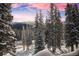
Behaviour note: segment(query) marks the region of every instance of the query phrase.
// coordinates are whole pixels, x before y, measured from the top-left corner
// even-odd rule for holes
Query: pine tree
[[[78,48],[79,40],[79,34],[78,36],[79,30],[79,10],[77,4],[74,4],[73,8],[74,8],[73,16],[74,18],[73,17],[74,21],[73,19],[75,25],[75,29],[74,29],[76,33],[75,43],[76,47],[77,48]]]
[[[79,19],[78,21],[79,13],[78,8],[76,4],[67,4],[66,11],[65,15],[66,15],[65,29],[65,35],[66,45],[67,47],[71,47],[71,51],[74,51],[74,44],[76,44],[76,46],[77,46],[79,38],[78,40],[78,31],[79,33],[78,26],[79,26],[78,23]]]
[[[58,10],[57,11],[56,15],[57,13],[56,18],[56,25],[55,23],[56,27],[56,31],[57,29],[56,34],[56,45],[61,51],[61,41],[63,38],[62,39],[63,33],[63,25],[60,19],[60,14]]]
[[[47,46],[50,50],[52,47],[53,50],[51,51],[56,50],[56,45],[55,44],[56,42],[54,30],[55,29],[54,24],[55,26],[55,17],[56,17],[55,13],[56,9],[55,11],[56,8],[55,5],[51,3],[50,6],[49,18],[50,18],[48,22],[49,22],[47,27],[48,29],[47,28],[48,32],[47,30],[48,34],[47,33],[48,37],[48,42]]]
[[[10,12],[11,14],[11,4],[5,3],[0,3],[0,56],[5,55],[3,54],[9,53],[13,55],[16,55],[13,53],[17,52],[15,50],[15,38],[16,40],[15,36],[15,32],[12,30],[11,25],[10,25],[13,18],[13,16],[11,16]]]
[[[48,44],[48,29],[49,25],[48,21],[49,21],[48,17],[46,16],[45,28],[45,45]],[[48,48],[50,46],[49,44]]]
[[[36,15],[36,19],[35,24],[36,25],[35,30],[35,53],[36,53],[44,49],[45,48],[44,45],[44,38],[43,25],[43,20],[42,16],[43,18],[41,11],[40,9],[39,17],[37,13]]]
[[[52,40],[50,38],[50,21],[49,17],[46,17],[46,21],[45,25],[46,23],[45,35],[45,44],[47,44],[47,48],[50,49],[52,45]]]
[[[39,27],[38,26],[38,21],[39,17],[37,12],[36,14],[35,21],[35,28]]]
[[[61,51],[61,38],[59,38],[63,35],[59,36],[59,35],[61,32],[62,27],[60,26],[62,25],[60,19],[60,14],[55,5],[51,3],[50,5],[50,9],[49,18],[47,22],[46,20],[47,25],[46,23],[46,29],[47,27],[46,32],[46,34],[45,32],[47,39],[48,43],[47,44],[48,49],[51,49],[52,47],[52,52],[55,52],[57,46]]]

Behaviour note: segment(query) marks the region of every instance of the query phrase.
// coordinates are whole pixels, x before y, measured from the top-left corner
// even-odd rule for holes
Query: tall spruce
[[[59,50],[63,52],[61,49],[61,40],[63,40],[63,25],[60,19],[60,14],[58,10],[57,9],[56,16],[56,21],[55,26],[56,24],[56,31],[55,29],[56,33],[56,47],[60,49]]]
[[[11,14],[11,4],[7,3],[0,3],[0,56],[7,54],[5,53],[10,53],[12,55],[16,55],[14,53],[16,52],[15,47],[15,33],[12,29],[11,26],[11,22],[13,18],[13,16]]]
[[[35,53],[36,53],[44,49],[45,48],[44,45],[44,37],[43,24],[43,17],[41,11],[41,9],[39,14],[40,15],[36,14],[35,25],[36,25],[35,30]]]
[[[51,49],[52,48],[52,52],[55,52],[56,51],[56,47],[58,47],[61,50],[61,38],[60,38],[62,35],[60,35],[61,33],[62,26],[61,26],[62,24],[60,20],[60,14],[59,11],[57,9],[57,7],[54,4],[51,3],[50,5],[50,13],[49,13],[49,19],[47,19],[48,21],[46,21],[47,24],[46,24],[46,31],[45,34],[46,34],[46,39],[47,39],[47,47],[48,47],[48,49]],[[59,35],[60,35],[60,36]]]
[[[74,21],[73,19],[75,25],[75,29],[74,29],[76,33],[75,40],[75,44],[76,48],[78,48],[79,40],[79,34],[78,36],[79,30],[79,10],[77,4],[74,4],[73,6],[74,10],[73,15],[74,19],[73,17]],[[74,18],[74,16],[75,16],[75,17]]]
[[[75,43],[77,48],[78,46],[79,38],[78,37],[79,29],[78,28],[79,24],[78,26],[79,22],[78,24],[79,21],[78,16],[79,18],[79,13],[78,8],[76,4],[67,4],[66,11],[65,15],[66,15],[65,29],[65,35],[66,45],[67,47],[71,47],[71,51],[74,51],[74,47]]]

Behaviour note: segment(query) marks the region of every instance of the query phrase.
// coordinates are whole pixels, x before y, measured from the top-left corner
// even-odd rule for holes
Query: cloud
[[[10,6],[13,8],[25,7],[26,7],[30,4],[26,3],[14,3]]]
[[[12,4],[12,8],[17,8],[17,10],[14,9],[12,11],[15,11],[15,13],[13,13],[14,19],[13,22],[24,22],[24,21],[34,21],[34,17],[35,17],[35,11],[34,10],[36,10],[36,9],[41,9],[41,10],[44,10],[43,12],[43,14],[46,14],[45,12],[46,12],[45,10],[48,10],[50,8],[50,4],[49,3],[14,3],[14,4]],[[55,5],[57,6],[58,9],[59,9],[59,11],[65,11],[66,3],[55,3]],[[61,21],[63,22],[63,21],[65,21],[65,16],[62,16]],[[20,11],[18,8],[22,8]],[[18,14],[17,12],[19,12]],[[24,7],[24,9],[23,8]],[[27,10],[28,10],[28,11]],[[27,11],[27,12],[26,11]],[[29,14],[30,13],[30,14]]]
[[[16,8],[20,7],[19,3],[15,3],[11,5],[12,8]]]
[[[17,8],[22,6],[30,8],[34,8],[38,9],[47,10],[50,8],[50,3],[14,3],[13,5],[12,3],[12,8]],[[64,11],[66,6],[66,3],[55,3],[55,4],[60,11]]]
[[[34,17],[36,16],[32,15],[28,15],[23,13],[21,14],[11,14],[15,17],[13,17],[13,22],[22,22],[33,21],[34,23]]]
[[[50,9],[50,3],[33,3],[28,5],[30,6],[28,7],[32,7],[30,8],[34,7],[35,8],[45,10],[43,9],[47,10]],[[60,11],[65,11],[66,5],[66,3],[55,3],[55,4],[59,10]]]
[[[28,5],[30,6],[29,7],[31,8],[34,7],[32,8],[43,9],[41,10],[46,9],[44,10],[48,9],[49,9],[49,3],[32,3]]]
[[[23,6],[30,8],[43,9],[49,9],[49,5],[51,4],[45,3],[28,3],[30,4],[26,3],[27,4],[23,3],[15,3],[11,5],[13,9],[14,8],[17,8]]]
[[[55,4],[59,10],[60,11],[65,11],[66,5],[66,3],[57,3]]]

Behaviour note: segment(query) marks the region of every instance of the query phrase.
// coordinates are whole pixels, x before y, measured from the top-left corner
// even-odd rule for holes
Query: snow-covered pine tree
[[[72,28],[71,29],[70,24],[71,16],[70,18],[71,14],[72,6],[71,4],[67,4],[65,13],[66,17],[65,26],[65,39],[66,45],[67,47],[71,46],[71,41],[70,36],[70,32]],[[72,44],[72,49],[73,49],[73,45]],[[72,27],[73,27],[73,26],[72,25]],[[72,51],[73,51],[73,50],[72,50]]]
[[[52,52],[55,52],[57,46],[60,50],[61,46],[61,38],[59,38],[63,35],[61,34],[60,34],[61,32],[62,27],[61,24],[62,26],[60,19],[60,14],[55,5],[51,3],[50,5],[50,9],[49,18],[48,20],[47,18],[48,22],[46,20],[47,25],[46,23],[46,35],[48,43],[47,44],[48,49],[51,49],[52,47]],[[61,35],[59,37],[59,34]]]
[[[49,25],[48,21],[49,21],[48,17],[46,15],[45,27],[45,45],[47,45],[48,43],[48,29]],[[51,45],[47,46],[49,47]]]
[[[0,3],[0,56],[5,55],[3,54],[9,53],[13,55],[16,55],[13,53],[17,52],[15,50],[15,41],[16,37],[15,39],[15,33],[12,29],[10,25],[13,18],[14,17],[10,14],[11,12],[11,4],[7,3]]]
[[[79,33],[78,35],[79,31],[79,10],[77,4],[75,4],[77,3],[73,4],[74,12],[73,13],[73,17],[74,21],[73,19],[75,25],[75,29],[74,29],[76,33],[75,44],[76,48],[78,48],[79,40]]]
[[[53,22],[55,18],[55,8],[54,4],[51,3],[50,5],[49,18],[48,20],[47,18],[48,21],[46,25],[47,30],[46,31],[46,36],[48,41],[47,45],[48,49],[51,49],[51,46],[52,48],[53,49],[54,47],[54,51],[56,46],[55,43],[57,43],[53,41],[57,41],[53,39],[55,39],[55,36],[53,31],[54,27],[53,29],[54,25],[53,27]],[[52,47],[52,44],[54,46]]]
[[[67,4],[66,11],[65,15],[66,15],[65,29],[65,34],[66,46],[71,47],[71,51],[74,51],[74,45],[75,43],[77,48],[78,46],[77,45],[79,41],[77,40],[79,40],[78,35],[79,31],[78,28],[79,24],[78,26],[79,22],[78,24],[79,20],[78,17],[79,19],[79,13],[78,8],[76,4]]]
[[[41,11],[40,9],[39,17],[37,12],[35,20],[35,27],[36,25],[35,30],[35,54],[40,51],[44,49],[45,48],[44,45],[44,36],[43,23],[43,17]]]
[[[56,47],[60,49],[58,50],[61,50],[61,40],[63,40],[63,25],[60,19],[60,14],[58,10],[57,9],[56,16],[56,25],[55,23],[56,27]]]
[[[46,24],[45,28],[46,26],[45,33],[45,44],[46,44],[48,49],[50,49],[52,45],[51,42],[52,44],[51,40],[52,41],[50,38],[50,28],[49,30],[50,26],[50,21],[49,17],[46,17],[46,23],[44,24]]]

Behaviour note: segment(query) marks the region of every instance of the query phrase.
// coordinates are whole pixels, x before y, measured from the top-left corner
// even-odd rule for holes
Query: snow
[[[30,47],[29,51],[23,50],[22,42],[21,41],[17,41],[16,44],[16,56],[39,56],[39,55],[42,56],[42,55],[45,56],[53,56],[62,54],[66,54],[66,53],[70,52],[70,48],[66,48],[65,45],[62,45],[61,48],[64,52],[65,53],[61,53],[61,52],[57,47],[56,52],[58,53],[54,54],[50,52],[49,51],[45,45],[45,49],[41,51],[34,55],[33,55],[34,53],[34,47],[35,49],[34,44],[34,40],[33,43]],[[5,55],[3,56],[11,56],[9,53]],[[27,48],[27,47],[26,46],[26,48]],[[43,54],[41,54],[41,53],[42,53]]]
[[[29,51],[23,50],[23,46],[20,44],[23,42],[15,42],[17,43],[16,48],[16,56],[32,56],[34,52],[34,47],[35,49],[34,44],[34,40],[33,43],[31,46]],[[61,47],[65,54],[66,53],[68,52],[68,48],[67,50],[63,44],[62,47]],[[48,53],[50,56],[51,54],[46,47],[45,48],[42,52],[44,51],[45,52],[43,53]],[[57,47],[56,51],[59,56],[61,53],[61,52]],[[41,53],[39,51],[37,55]],[[52,55],[54,55],[53,53]],[[46,55],[47,54],[45,54],[45,55]]]
[[[15,43],[16,47],[16,56],[32,56],[34,52],[34,44],[30,46],[30,47],[29,51],[23,50],[22,42],[20,41],[16,41],[16,45]],[[13,56],[8,53],[5,55],[2,56]],[[34,42],[33,41],[33,43],[34,43]],[[26,48],[27,48],[27,47],[26,46]]]
[[[33,56],[53,56],[53,54],[47,49],[43,49],[45,50],[40,51]]]
[[[23,51],[23,46],[22,45],[18,45],[16,51],[16,56],[31,56],[33,53],[34,48],[33,45],[31,47],[33,48],[28,51],[24,50]]]
[[[40,51],[33,56],[57,56],[63,54],[68,53],[68,49],[65,48],[65,46],[61,46],[62,49],[64,53],[63,53],[57,48],[56,47],[56,52],[55,53],[51,53],[46,47],[44,50]]]
[[[23,47],[21,43],[23,43],[21,41],[17,43],[16,41],[17,44],[16,47],[16,56],[32,56],[34,52],[34,41],[33,43],[30,47],[29,51],[25,50],[23,50]],[[26,46],[26,48],[27,48],[27,47]]]

